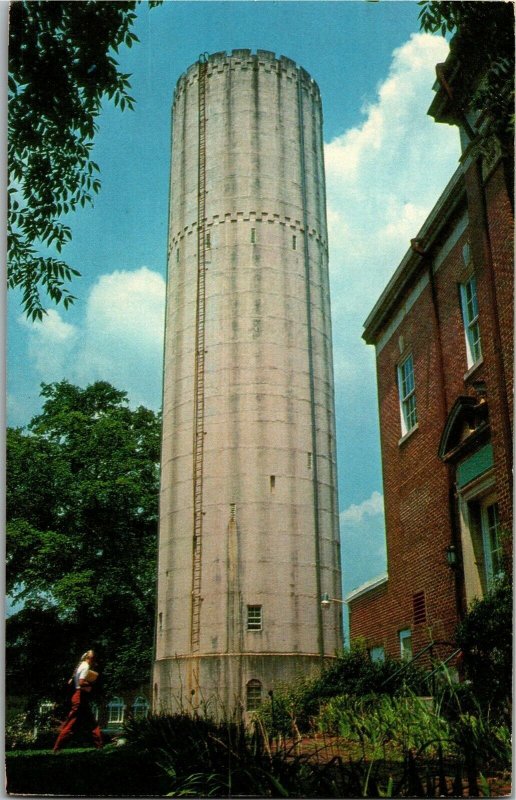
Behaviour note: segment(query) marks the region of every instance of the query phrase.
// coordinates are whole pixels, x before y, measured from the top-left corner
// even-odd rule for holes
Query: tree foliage
[[[145,680],[150,671],[154,608],[160,426],[159,416],[146,408],[128,409],[126,394],[101,381],[82,389],[64,382],[42,385],[43,411],[30,422],[28,431],[9,429],[7,439],[7,592],[23,606],[7,620],[8,679],[15,683],[14,694],[23,687],[33,695],[49,695],[67,675],[80,653],[92,646],[98,650],[105,667],[103,671],[108,686],[136,685]]]
[[[114,55],[122,45],[129,47],[139,39],[132,30],[137,2],[105,2],[94,0],[48,2],[44,0],[19,0],[10,7],[8,87],[8,154],[9,176],[8,209],[8,284],[21,289],[23,307],[28,317],[41,319],[43,314],[42,291],[56,304],[62,302],[65,309],[75,299],[66,285],[79,272],[60,259],[61,250],[71,238],[71,230],[62,217],[80,206],[93,203],[94,195],[100,190],[99,167],[90,157],[102,102],[109,98],[122,109],[133,108],[134,100],[129,93],[129,75],[120,71]]]
[[[457,57],[460,73],[458,102],[465,112],[471,108],[487,113],[491,129],[503,143],[510,146],[514,133],[514,9],[512,3],[495,0],[491,2],[474,2],[470,0],[426,0],[420,3],[421,9],[419,16],[422,30],[429,32],[453,35],[450,45],[451,52]]]

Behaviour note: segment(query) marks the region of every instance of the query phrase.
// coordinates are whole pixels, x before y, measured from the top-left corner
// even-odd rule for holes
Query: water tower
[[[178,80],[173,101],[173,130],[165,351],[156,646],[153,688],[154,710],[194,709],[206,704],[211,714],[253,711],[269,690],[300,675],[314,674],[342,648],[342,606],[321,607],[321,593],[341,597],[334,400],[321,101],[316,82],[290,59],[265,51],[236,50],[203,57]]]

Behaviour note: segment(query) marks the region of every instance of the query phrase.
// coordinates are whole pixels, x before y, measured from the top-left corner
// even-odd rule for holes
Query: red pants
[[[78,728],[83,728],[91,733],[95,745],[98,749],[103,746],[102,734],[97,721],[89,705],[89,698],[86,692],[77,689],[74,693],[71,700],[71,709],[66,720],[61,727],[56,741],[53,750],[58,751],[66,741],[72,737]]]

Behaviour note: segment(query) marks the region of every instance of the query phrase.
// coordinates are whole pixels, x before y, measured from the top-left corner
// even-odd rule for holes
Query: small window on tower
[[[298,236],[294,235],[292,237],[292,248],[293,250],[297,250],[297,237]]]
[[[252,227],[251,230],[251,243],[256,243],[256,228]]]
[[[262,605],[247,605],[247,630],[262,631]]]
[[[255,710],[261,705],[262,699],[262,683],[258,680],[255,679],[248,682],[246,688],[246,710],[251,711]]]
[[[176,263],[179,263],[180,255],[180,253],[179,246],[176,250]]]
[[[209,249],[211,248],[211,234],[212,233],[208,232],[206,234],[206,248]]]
[[[313,453],[309,452],[307,454],[307,465],[308,469],[311,469],[312,467],[312,454]]]
[[[276,476],[274,475],[270,475],[270,492],[273,493],[274,493],[276,485]]]

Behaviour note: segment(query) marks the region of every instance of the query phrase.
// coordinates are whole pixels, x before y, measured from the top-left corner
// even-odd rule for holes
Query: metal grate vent
[[[414,624],[420,624],[426,622],[427,617],[426,612],[426,604],[425,591],[414,593],[413,598],[413,612]]]

